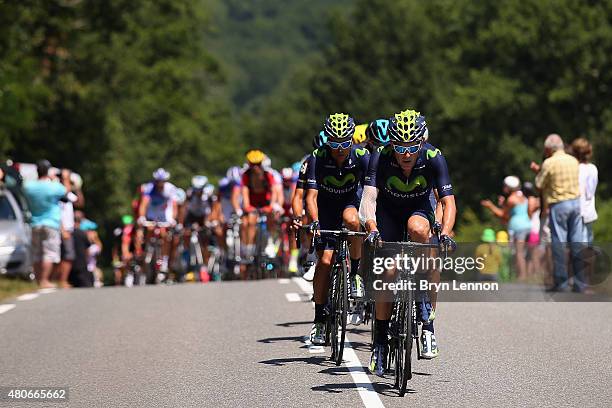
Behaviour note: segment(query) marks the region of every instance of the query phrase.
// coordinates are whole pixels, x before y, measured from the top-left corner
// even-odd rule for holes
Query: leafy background
[[[414,106],[427,116],[432,143],[441,148],[449,163],[460,209],[458,229],[461,239],[475,240],[486,223],[500,228],[478,205],[480,199],[499,195],[502,178],[511,173],[530,180],[529,161],[540,160],[543,140],[548,133],[557,132],[568,142],[582,135],[593,141],[599,173],[597,239],[612,240],[612,212],[610,180],[612,144],[612,0],[596,1],[556,0],[508,0],[499,2],[394,0],[313,0],[309,2],[270,0],[106,0],[0,1],[0,156],[30,163],[44,156],[58,166],[71,168],[84,176],[88,214],[102,224],[112,223],[128,208],[137,185],[148,178],[153,169],[162,165],[170,170],[177,184],[185,186],[193,173],[204,173],[216,180],[231,164],[240,164],[247,147],[260,147],[270,154],[277,168],[301,159],[327,113],[347,110],[362,123]]]

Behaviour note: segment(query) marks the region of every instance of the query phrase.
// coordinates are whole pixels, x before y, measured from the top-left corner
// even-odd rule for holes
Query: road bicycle
[[[300,231],[307,230],[314,232],[310,246],[311,253],[318,238],[317,231],[322,236],[327,236],[334,237],[336,241],[335,250],[335,259],[331,269],[330,285],[330,289],[328,297],[326,325],[326,345],[331,347],[331,354],[330,358],[338,367],[342,362],[343,354],[346,336],[346,329],[349,304],[349,243],[348,241],[350,237],[366,237],[367,233],[353,231],[343,228],[340,230],[320,230],[316,224],[311,224],[300,227]],[[300,240],[300,235],[298,232],[296,241],[299,246]]]

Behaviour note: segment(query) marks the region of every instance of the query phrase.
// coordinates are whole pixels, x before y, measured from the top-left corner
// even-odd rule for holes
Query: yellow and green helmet
[[[425,117],[415,110],[407,109],[392,116],[389,121],[389,128],[388,130],[391,141],[400,142],[409,142],[422,140],[427,132]]]
[[[336,113],[327,117],[324,127],[324,131],[327,138],[342,139],[351,139],[355,131],[355,124],[353,118],[347,114],[341,113]]]

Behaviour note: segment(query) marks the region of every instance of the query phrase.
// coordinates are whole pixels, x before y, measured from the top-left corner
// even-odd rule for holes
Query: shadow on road
[[[257,342],[269,344],[269,343],[273,343],[287,341],[302,343],[304,343],[304,336],[287,336],[283,337],[273,337],[261,339],[257,340]]]
[[[296,322],[291,322],[279,323],[275,324],[275,326],[280,327],[285,327],[289,328],[294,326],[303,325],[312,325],[312,321],[300,321]]]
[[[312,365],[322,366],[326,359],[327,358],[320,356],[322,357],[306,357],[284,358],[273,359],[267,360],[259,361],[260,364],[263,364],[277,366],[284,366],[289,364],[298,363],[304,363]]]

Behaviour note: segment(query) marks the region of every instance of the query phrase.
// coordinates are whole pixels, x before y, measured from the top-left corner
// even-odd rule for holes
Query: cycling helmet
[[[260,150],[254,149],[256,150],[250,150],[246,155],[246,159],[248,164],[251,165],[256,165],[260,164],[264,161],[265,155],[261,150]]]
[[[328,116],[325,122],[324,129],[325,134],[329,138],[333,138],[343,140],[351,139],[355,131],[355,126],[353,118],[347,114],[341,113],[336,113]]]
[[[292,164],[292,169],[295,174],[298,174],[300,171],[302,164],[302,162],[299,162],[299,161]]]
[[[199,190],[203,189],[206,184],[208,183],[208,178],[205,176],[201,175],[197,175],[192,178],[191,183],[192,181],[192,187],[197,190]]]
[[[240,182],[241,178],[242,170],[239,166],[231,166],[227,171],[226,176],[229,180],[237,183]]]
[[[203,194],[205,197],[209,197],[213,195],[215,190],[215,189],[214,185],[209,183],[209,184],[206,185],[203,190]]]
[[[366,131],[366,136],[374,145],[379,146],[384,146],[388,144],[390,140],[388,132],[389,123],[389,119],[378,119],[371,122],[368,127]]]
[[[355,131],[353,135],[353,143],[358,144],[365,142],[367,140],[366,131],[367,127],[368,129],[368,124],[363,124],[355,126]]]
[[[158,169],[154,171],[152,175],[154,180],[157,181],[168,181],[170,177],[170,173],[168,172],[163,168],[158,168]]]
[[[423,140],[424,135],[427,129],[425,119],[426,118],[417,111],[408,109],[400,112],[390,118],[388,130],[391,141],[400,142],[410,142]]]
[[[174,197],[176,201],[179,205],[184,203],[186,200],[186,192],[181,188],[177,188],[174,194]]]
[[[286,167],[281,170],[281,173],[283,181],[289,181],[293,179],[294,172],[292,168]]]
[[[317,149],[323,146],[327,141],[327,137],[325,133],[325,131],[320,131],[319,134],[314,137],[312,144],[314,149]]]
[[[262,167],[267,168],[265,169],[270,169],[271,167],[271,160],[268,156],[264,154],[264,158],[262,162]]]

